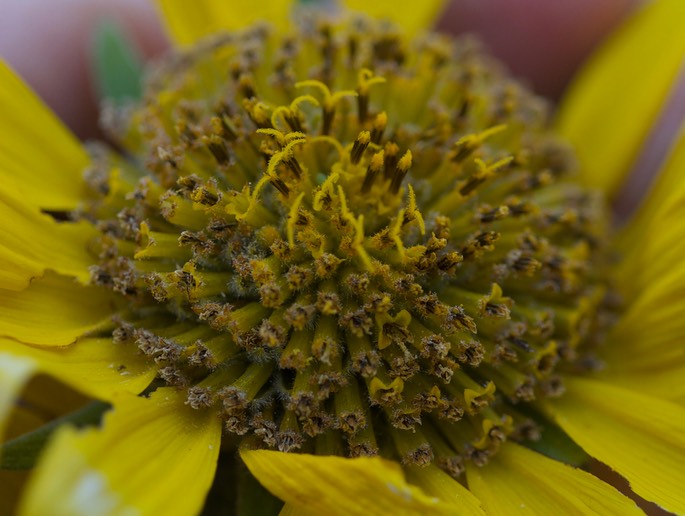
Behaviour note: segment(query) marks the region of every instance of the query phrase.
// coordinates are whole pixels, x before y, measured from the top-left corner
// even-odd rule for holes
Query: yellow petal
[[[685,402],[685,384],[682,380],[685,370],[685,348],[681,344],[685,339],[685,318],[681,317],[685,310],[685,263],[682,258],[685,253],[685,183],[682,179],[682,172],[685,168],[685,133],[683,131],[654,187],[630,224],[623,231],[618,243],[624,256],[616,272],[617,285],[629,302],[619,321],[612,330],[602,357],[610,366],[599,374],[603,379],[630,389],[639,384],[642,393],[653,395],[681,403]]]
[[[184,405],[184,397],[177,391],[166,388],[157,391],[148,399],[127,395],[115,400],[113,410],[105,415],[102,428],[77,431],[67,426],[58,431],[42,457],[22,499],[20,514],[27,516],[52,515],[70,515],[198,514],[213,478],[220,445],[221,421],[208,412],[195,411]]]
[[[558,125],[560,132],[575,145],[582,165],[584,183],[614,194],[632,165],[661,110],[678,73],[685,55],[685,33],[682,29],[682,21],[685,17],[685,3],[681,0],[661,0],[650,2],[625,23],[594,56],[572,86],[561,107]]]
[[[83,188],[82,174],[89,161],[87,154],[79,142],[59,120],[4,62],[0,61],[0,151],[0,177],[4,186],[16,191],[35,206],[52,210],[62,210],[75,208],[82,197]]]
[[[598,378],[631,390],[638,386],[642,393],[681,403],[685,400],[685,358],[685,347],[681,343],[685,341],[685,267],[678,263],[672,265],[670,270],[661,277],[642,287],[641,291],[625,310],[607,338],[606,346],[602,351],[602,359],[607,366],[598,373]],[[682,249],[682,242],[674,241],[673,247]]]
[[[428,494],[437,497],[444,503],[447,510],[455,514],[464,515],[484,515],[485,513],[478,498],[462,485],[440,469],[434,463],[424,467],[409,467],[407,471],[407,479],[413,484],[421,488]]]
[[[658,397],[681,405],[685,404],[685,383],[683,379],[685,375],[685,357],[682,350],[676,364],[670,363],[661,367],[632,371],[623,369],[615,370],[609,368],[598,375],[601,380],[625,389],[632,389],[639,386],[641,392],[647,395]]]
[[[253,2],[245,2],[218,0],[201,0],[190,2],[183,0],[155,0],[160,9],[168,31],[176,43],[180,46],[191,45],[207,35],[226,30],[234,31],[244,28],[258,21],[266,21],[281,28],[287,25],[290,19],[289,15],[294,2],[290,0],[273,0]]]
[[[291,504],[286,503],[283,507],[281,511],[279,512],[279,516],[309,516],[314,514],[303,509],[301,510]]]
[[[250,471],[262,485],[276,496],[292,506],[288,509],[334,516],[338,515],[399,514],[408,515],[437,514],[447,513],[448,509],[435,498],[427,496],[419,489],[407,483],[398,464],[377,457],[348,459],[334,456],[319,456],[260,450],[241,452],[241,456]]]
[[[504,445],[487,465],[481,468],[470,463],[467,466],[467,481],[470,489],[482,502],[488,515],[541,514],[567,515],[588,514],[643,514],[632,501],[621,494],[614,488],[588,473],[544,456],[512,442]]]
[[[685,407],[589,378],[566,378],[567,392],[563,397],[545,406],[556,422],[569,436],[589,454],[609,466],[628,480],[634,492],[646,499],[655,502],[667,510],[680,514],[685,513],[685,468]]]
[[[64,346],[74,342],[78,337],[106,323],[113,315],[112,297],[104,288],[88,287],[77,284],[73,279],[49,273],[43,278],[33,281],[27,289],[19,292],[0,290],[0,336],[10,337],[25,343],[47,346]]]
[[[0,442],[2,442],[9,417],[12,412],[20,393],[35,371],[35,366],[33,361],[20,356],[16,356],[10,353],[0,350]]]
[[[625,227],[619,236],[618,244],[624,257],[617,272],[617,279],[621,282],[619,286],[630,296],[641,292],[652,284],[668,275],[685,269],[681,259],[685,250],[685,182],[682,174],[685,169],[685,127],[673,147],[663,168],[656,177],[655,184],[631,221]]]
[[[378,0],[374,1],[362,0],[343,0],[342,2],[345,7],[353,11],[365,13],[375,18],[392,20],[405,30],[408,35],[414,35],[423,30],[431,28],[442,13],[447,3],[445,0],[426,0],[419,2],[413,2],[411,7],[401,5],[395,0]]]
[[[685,349],[681,344],[685,338],[685,319],[681,316],[685,311],[685,267],[678,265],[669,273],[645,287],[628,306],[608,337],[608,344],[603,351],[603,357],[610,366],[607,370],[644,371],[685,363]]]
[[[149,385],[156,375],[156,369],[150,366],[147,360],[124,346],[114,345],[110,339],[83,339],[66,348],[41,348],[19,343],[8,339],[0,338],[0,352],[8,352],[15,356],[21,357],[34,365],[35,370],[49,375],[85,394],[104,400],[110,401],[117,392],[139,393]]]
[[[45,270],[52,270],[74,277],[85,283],[89,278],[88,266],[92,264],[94,259],[87,249],[88,243],[95,233],[95,229],[85,222],[73,223],[59,223],[50,217],[40,213],[33,207],[19,198],[17,192],[9,192],[0,185],[0,220],[12,222],[3,224],[3,237],[0,243],[0,288],[15,290],[20,290],[26,287],[31,279],[42,276]]]
[[[41,276],[47,268],[75,276],[84,281],[88,278],[87,265],[93,261],[86,251],[86,242],[92,235],[87,224],[56,223],[51,217],[41,214],[39,209],[64,210],[75,208],[83,197],[83,183],[81,176],[89,161],[86,152],[75,138],[7,65],[0,61],[0,108],[2,115],[0,123],[0,220],[12,221],[3,225],[3,238],[0,244],[0,285],[4,288],[16,290],[25,288],[31,278]]]
[[[679,185],[674,185],[672,193],[659,207],[652,210],[645,224],[640,220],[644,213],[625,231],[623,245],[625,256],[617,271],[618,285],[628,303],[618,322],[612,329],[602,356],[609,366],[600,373],[601,378],[632,388],[639,384],[642,392],[674,400],[685,398],[685,383],[679,380],[685,370],[685,348],[681,344],[685,339],[685,318],[681,317],[685,310],[685,264],[681,258],[685,253],[685,182]]]

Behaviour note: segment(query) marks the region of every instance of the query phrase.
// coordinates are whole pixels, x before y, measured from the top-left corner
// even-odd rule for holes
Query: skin
[[[151,0],[0,0],[0,56],[18,72],[80,138],[97,137],[97,103],[89,76],[88,51],[93,30],[102,19],[114,19],[128,31],[147,58],[158,56],[169,46]],[[557,99],[582,59],[639,0],[453,0],[439,24],[440,30],[453,33],[477,32],[491,50],[509,66],[516,75],[529,82],[536,91],[553,99]]]

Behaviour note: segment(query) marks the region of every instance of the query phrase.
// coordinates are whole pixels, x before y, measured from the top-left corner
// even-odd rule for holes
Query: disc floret
[[[93,282],[113,290],[122,301],[112,340],[148,356],[161,382],[186,390],[189,407],[213,411],[223,419],[227,436],[238,436],[244,445],[354,456],[380,454],[411,465],[433,463],[458,477],[466,459],[483,465],[505,440],[538,437],[536,401],[563,393],[562,371],[579,366],[606,318],[600,316],[607,289],[600,278],[604,214],[597,198],[567,181],[575,165],[567,149],[548,133],[545,105],[510,80],[471,43],[428,34],[410,44],[392,27],[362,19],[338,28],[319,21],[296,38],[261,27],[212,39],[164,63],[151,78],[144,103],[110,120],[111,131],[127,154],[102,149],[88,178],[94,195],[82,215],[96,222],[102,233],[95,246],[99,261],[92,271]]]

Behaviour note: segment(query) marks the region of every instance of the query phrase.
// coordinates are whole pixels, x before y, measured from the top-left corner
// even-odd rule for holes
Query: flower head
[[[607,331],[621,332],[619,291],[610,274],[613,262],[608,218],[601,196],[577,183],[574,153],[550,131],[547,106],[509,78],[473,44],[427,33],[408,39],[395,24],[358,15],[332,21],[307,12],[295,29],[257,25],[195,41],[194,26],[177,15],[190,13],[178,3],[161,3],[183,43],[195,43],[159,65],[150,76],[142,103],[104,113],[105,126],[121,150],[93,145],[88,156],[51,121],[61,144],[46,151],[84,177],[53,179],[56,191],[24,180],[5,194],[22,226],[8,231],[6,286],[9,312],[19,318],[4,344],[10,401],[31,372],[39,368],[114,406],[101,431],[62,429],[41,461],[23,505],[25,511],[41,512],[47,493],[59,497],[61,512],[136,510],[151,512],[163,509],[176,488],[185,491],[178,512],[197,512],[209,487],[220,447],[237,447],[244,462],[261,483],[295,509],[336,511],[497,512],[525,502],[539,510],[552,504],[582,510],[602,504],[611,510],[634,511],[633,503],[592,475],[562,464],[574,442],[630,478],[636,491],[676,511],[683,507],[668,478],[656,492],[635,467],[652,448],[643,448],[632,461],[620,453],[655,431],[651,418],[668,411],[676,417],[673,429],[684,427],[683,408],[595,379],[607,356]],[[117,451],[142,450],[141,468],[129,479],[126,461],[119,465]],[[681,442],[656,451],[675,462],[684,452]],[[51,306],[66,320],[47,335]],[[17,243],[22,229],[41,237],[28,245]],[[49,471],[65,463],[71,473],[55,481]],[[155,479],[164,481],[164,489],[137,489]],[[201,5],[220,23],[217,3]],[[628,405],[637,402],[651,405],[637,414]],[[36,102],[16,84],[32,108]]]

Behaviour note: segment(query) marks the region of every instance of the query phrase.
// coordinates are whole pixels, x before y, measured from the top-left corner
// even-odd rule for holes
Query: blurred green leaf
[[[106,410],[110,408],[109,404],[99,401],[95,401],[75,412],[51,421],[35,430],[4,443],[0,448],[0,469],[13,470],[24,470],[31,469],[35,464],[40,453],[51,436],[58,427],[64,424],[69,424],[79,427],[98,424]]]
[[[112,21],[104,21],[96,30],[93,43],[92,56],[95,84],[100,98],[111,100],[117,103],[128,100],[136,100],[141,98],[142,92],[142,76],[143,64],[141,55],[134,43],[126,34],[119,24]]]

